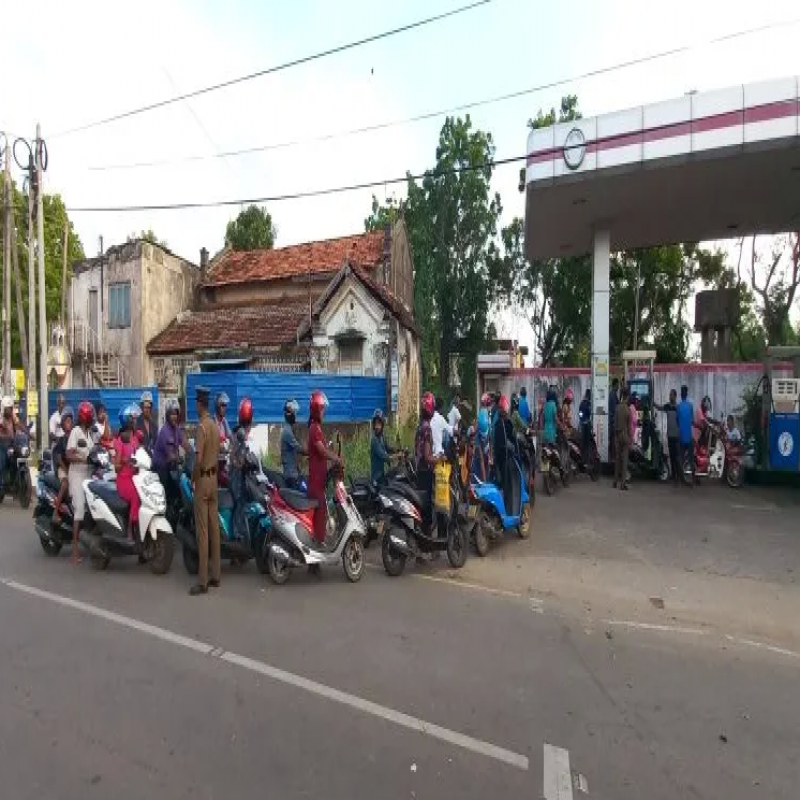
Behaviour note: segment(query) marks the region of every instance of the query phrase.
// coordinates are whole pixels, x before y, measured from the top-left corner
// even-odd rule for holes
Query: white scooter
[[[99,570],[106,569],[112,556],[137,555],[142,562],[148,562],[153,574],[163,574],[169,571],[173,557],[175,544],[173,530],[166,518],[166,502],[165,491],[156,473],[152,471],[152,464],[149,454],[141,446],[135,453],[133,461],[136,471],[133,481],[141,502],[137,532],[135,528],[132,540],[127,539],[129,505],[117,492],[116,483],[104,480],[86,480],[83,484],[86,500],[87,511],[91,518],[81,532],[81,541],[89,548],[92,565]]]

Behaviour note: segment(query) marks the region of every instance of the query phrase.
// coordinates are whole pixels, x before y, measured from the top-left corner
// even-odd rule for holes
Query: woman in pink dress
[[[141,504],[137,490],[133,482],[135,467],[130,463],[139,444],[137,437],[133,435],[138,409],[134,406],[128,405],[120,413],[120,425],[119,434],[114,444],[117,491],[120,497],[127,501],[130,505],[130,511],[128,521],[127,536],[130,541],[133,537],[133,525],[138,522],[139,509]]]

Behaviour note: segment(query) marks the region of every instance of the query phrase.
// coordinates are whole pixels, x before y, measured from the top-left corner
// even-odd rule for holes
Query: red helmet
[[[481,407],[486,408],[490,408],[493,402],[491,394],[486,392],[481,395],[480,402]]]
[[[238,416],[238,420],[240,425],[246,426],[252,424],[253,414],[252,402],[249,398],[245,398],[239,403]]]
[[[82,401],[78,407],[78,421],[80,425],[87,426],[92,424],[94,417],[94,407],[89,401]]]
[[[510,410],[510,405],[508,397],[505,395],[501,395],[498,401],[498,407],[501,412],[505,414],[508,414]]]
[[[329,405],[327,397],[322,391],[317,390],[312,393],[310,400],[310,415],[312,419],[319,421],[322,419],[323,412]]]
[[[422,396],[420,402],[420,412],[422,416],[429,418],[433,416],[435,409],[435,400],[434,395],[430,392],[425,392]]]
[[[569,403],[573,403],[574,396],[572,388],[567,388],[565,394],[565,402]]]

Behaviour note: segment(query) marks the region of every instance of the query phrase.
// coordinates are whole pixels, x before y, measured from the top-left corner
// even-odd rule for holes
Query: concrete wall
[[[391,236],[390,271],[387,282],[393,294],[411,311],[414,307],[414,286],[413,263],[405,221],[400,217],[393,227]]]
[[[303,276],[285,278],[264,282],[258,282],[201,288],[199,299],[201,306],[254,304],[308,301],[310,293],[314,303],[325,290],[336,272],[313,275],[309,291],[309,281]]]
[[[672,388],[679,392],[682,385],[688,385],[690,399],[698,406],[705,395],[709,396],[712,402],[712,416],[720,418],[732,413],[740,426],[745,409],[744,392],[748,389],[754,389],[763,373],[763,365],[756,363],[752,364],[735,363],[731,364],[716,364],[656,365],[654,377],[654,401],[659,404],[667,403]],[[557,385],[560,400],[568,386],[572,388],[575,398],[573,423],[577,425],[577,407],[586,389],[590,388],[591,378],[589,369],[545,368],[519,370],[500,376],[481,375],[481,392],[496,387],[504,393],[518,392],[521,386],[526,386],[531,410],[535,413],[550,384]],[[775,377],[791,377],[791,369],[775,371]],[[665,415],[659,415],[659,423],[665,436]],[[622,383],[622,372],[614,373]]]
[[[137,354],[140,361],[140,368],[143,379],[141,383],[154,383],[155,377],[152,362],[146,351],[146,343],[167,327],[180,312],[191,308],[197,282],[199,278],[199,270],[193,265],[176,256],[165,252],[161,248],[142,242],[142,303],[140,324],[142,336]]]

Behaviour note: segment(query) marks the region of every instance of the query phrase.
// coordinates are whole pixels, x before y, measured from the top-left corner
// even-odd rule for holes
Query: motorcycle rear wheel
[[[448,533],[447,544],[447,554],[449,562],[453,568],[460,569],[465,565],[467,558],[467,544],[466,537],[460,526],[456,523],[451,523]]]
[[[18,497],[20,506],[23,509],[28,509],[32,499],[32,486],[30,474],[24,473],[20,480],[19,493]]]
[[[726,472],[726,479],[729,487],[736,489],[741,488],[744,482],[744,472],[741,463],[733,462],[728,464]]]
[[[395,529],[390,529],[384,532],[381,548],[381,553],[383,565],[387,574],[392,577],[399,577],[403,572],[405,568],[407,557],[405,553],[396,552],[391,545],[391,537]],[[405,538],[405,534],[399,530],[396,535],[400,538]]]
[[[488,554],[490,547],[489,537],[486,532],[486,528],[489,524],[486,512],[481,510],[474,528],[474,542],[477,555],[483,558]]]

